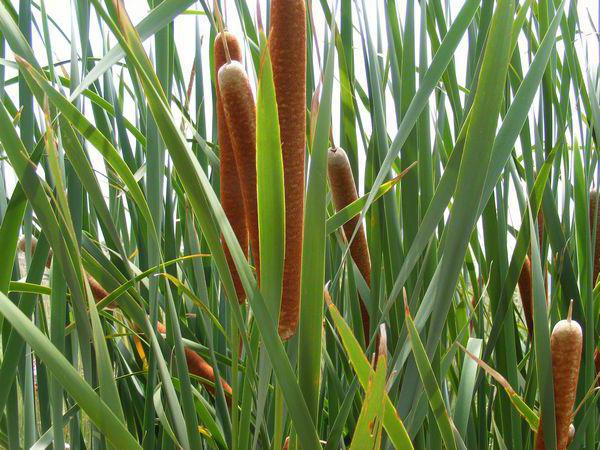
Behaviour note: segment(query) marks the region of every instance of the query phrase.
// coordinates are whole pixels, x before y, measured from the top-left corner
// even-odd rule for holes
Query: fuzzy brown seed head
[[[537,216],[538,237],[538,241],[540,247],[542,247],[543,243],[544,225],[544,216],[542,210],[540,209]]]
[[[247,84],[249,88],[249,83],[247,75],[243,65],[238,61],[233,61],[225,64],[218,70],[218,77],[220,93],[222,98],[234,89],[238,92],[246,88]],[[236,130],[231,130],[232,134]],[[227,98],[231,98],[230,94]],[[227,106],[226,102],[223,106]]]
[[[90,275],[87,276],[87,277],[90,288],[94,297],[96,301],[99,301],[103,299],[107,296],[108,296],[108,292],[104,289],[96,279]]]
[[[242,50],[239,42],[235,35],[227,31],[220,32],[216,35],[214,43],[214,48],[215,68],[218,73],[219,68],[228,62],[227,59],[224,45],[226,42],[228,51],[229,51],[230,59],[241,62],[242,60]]]
[[[23,235],[18,242],[17,247],[20,252],[25,253],[27,244],[26,240]],[[37,246],[37,239],[35,236],[31,236],[31,243],[30,241],[31,251],[32,256],[34,254]],[[53,254],[50,248],[46,262],[45,267],[50,268],[52,260],[52,256]]]
[[[306,8],[304,0],[271,0],[270,16],[269,50],[271,58],[278,110],[284,171],[286,212],[285,255],[282,298],[279,328],[279,333],[282,339],[288,339],[295,334],[299,317],[304,207],[304,183],[306,131]]]
[[[210,381],[214,383],[215,379],[214,370],[212,366],[200,355],[191,349],[186,347],[184,350],[188,367],[189,373],[199,377]],[[222,378],[220,380],[224,391],[229,397],[232,393],[232,390],[228,383]],[[214,395],[215,391],[213,387],[209,385],[206,385],[207,389]]]
[[[19,239],[17,247],[19,251],[23,253],[25,253],[27,245],[26,239],[24,235]],[[37,239],[33,236],[32,235],[30,244],[31,248],[31,253],[32,255],[35,251],[37,244]]]
[[[256,113],[254,100],[248,77],[242,64],[236,61],[224,65],[219,69],[218,76],[220,93],[233,149],[242,195],[251,248],[256,268],[257,278],[260,279],[260,263],[256,177]]]
[[[335,208],[339,211],[358,199],[358,195],[356,187],[348,158],[345,151],[340,148],[330,148],[328,152],[328,177],[330,184]],[[350,248],[351,254],[366,282],[370,286],[370,276],[371,268],[369,252],[363,225],[360,224],[359,229]],[[347,239],[350,239],[359,221],[358,215],[348,221],[344,226],[344,231]]]
[[[573,408],[575,401],[582,349],[583,336],[581,327],[576,321],[569,318],[557,323],[552,331],[551,340],[551,346],[556,425],[557,449],[566,449],[569,436],[569,430],[573,417]],[[545,448],[541,419],[536,439],[536,450]]]
[[[594,260],[593,271],[593,284],[595,285],[598,275],[600,272],[600,206],[598,201],[600,197],[599,191],[593,191],[590,193],[589,210],[589,222],[590,230],[592,234],[591,241],[594,247],[594,252],[593,256]]]
[[[108,291],[92,276],[86,273],[87,280],[90,286],[90,289],[94,298],[96,302],[99,302],[109,295]],[[116,310],[116,304],[112,303],[105,308],[112,311]]]
[[[193,350],[187,347],[184,350],[189,373],[199,377],[210,381],[214,383],[215,379],[214,370],[212,366],[201,356]],[[230,397],[232,393],[232,390],[229,384],[221,377],[221,384],[225,393],[227,394],[227,400],[230,404]],[[161,334],[166,334],[166,327],[163,323],[159,322],[157,324],[157,331]],[[215,391],[213,387],[207,384],[206,387],[213,395]]]
[[[217,136],[220,153],[220,196],[222,206],[245,256],[247,257],[248,249],[248,231],[246,221],[246,215],[242,199],[242,192],[233,149],[220,94],[218,79],[218,70],[227,63],[224,42],[227,42],[227,46],[231,59],[242,62],[242,53],[240,45],[236,37],[231,32],[217,33],[214,44],[214,54],[216,90],[217,130]],[[241,304],[245,299],[245,292],[240,278],[228,248],[223,241],[227,261],[234,283],[238,300]]]
[[[334,147],[329,149],[328,154],[328,177],[332,193],[333,202],[337,212],[358,199],[358,195],[349,160],[345,151],[341,148]],[[358,230],[350,246],[350,252],[351,256],[366,282],[370,287],[371,275],[371,265],[369,252],[364,227],[362,223],[359,224],[359,216],[357,215],[346,222],[343,228],[346,239],[350,240],[357,226]],[[362,299],[360,304],[364,335],[368,341],[369,328],[370,328],[368,311]]]
[[[531,265],[531,261],[528,255],[526,256],[518,281],[518,286],[524,314],[529,336],[533,336],[533,299],[532,288]]]

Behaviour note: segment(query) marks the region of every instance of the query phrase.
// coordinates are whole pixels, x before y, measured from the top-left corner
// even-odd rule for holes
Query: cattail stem
[[[217,19],[217,23],[219,30],[219,35],[225,33],[225,30],[223,22],[222,17],[218,4],[217,0],[214,0],[214,9],[215,15]],[[228,63],[232,61],[232,58],[230,54],[227,39],[223,41],[223,47],[225,55],[226,61]]]

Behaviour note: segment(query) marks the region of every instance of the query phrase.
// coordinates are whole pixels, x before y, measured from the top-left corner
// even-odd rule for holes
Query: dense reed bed
[[[0,448],[141,449],[592,449],[600,444],[598,400],[600,228],[598,142],[600,123],[598,5],[590,1],[544,0],[339,0],[95,1],[59,2],[22,0],[0,5]]]

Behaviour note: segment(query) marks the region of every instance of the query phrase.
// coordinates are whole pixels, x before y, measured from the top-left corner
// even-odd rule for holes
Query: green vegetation
[[[589,59],[582,24],[599,26],[568,0],[322,0],[214,1],[173,0],[64,2],[64,14],[71,13],[72,31],[63,28],[48,0],[0,3],[0,448],[228,449],[441,449],[592,449],[600,444],[597,380],[600,252],[598,135],[600,131],[597,56]],[[215,38],[226,27],[232,34],[215,48]],[[141,8],[146,15],[135,25],[128,14]]]

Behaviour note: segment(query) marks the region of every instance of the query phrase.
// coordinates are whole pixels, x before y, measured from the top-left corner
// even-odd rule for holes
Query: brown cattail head
[[[235,60],[222,66],[218,71],[219,88],[228,128],[234,153],[241,189],[250,241],[250,245],[256,268],[257,277],[260,281],[260,261],[257,198],[256,167],[256,113],[254,100],[248,77],[242,65]]]
[[[19,240],[17,246],[18,250],[23,253],[25,253],[27,244],[25,236],[22,236]],[[31,249],[31,253],[32,255],[35,251],[37,244],[37,239],[33,236],[32,235],[30,245]]]
[[[589,219],[591,234],[592,232],[591,240],[594,250],[593,256],[594,260],[593,271],[593,284],[595,285],[600,269],[600,204],[598,203],[599,195],[599,191],[590,191],[589,212]]]
[[[208,380],[214,384],[215,380],[214,370],[204,359],[204,358],[190,348],[185,347],[184,350],[189,373],[203,379]],[[229,384],[222,378],[220,380],[224,391],[227,395],[227,401],[230,402],[230,397],[232,393],[232,390]],[[157,327],[157,331],[162,334],[166,334],[166,329],[165,325],[158,321]],[[205,383],[205,386],[209,392],[214,395],[215,391],[213,386]]]
[[[288,339],[296,333],[299,315],[304,206],[304,167],[306,136],[306,9],[304,0],[271,0],[271,27],[269,37],[269,49],[273,67],[273,75],[277,101],[284,170],[286,217],[285,255],[282,298],[279,328],[279,333],[282,339]]]
[[[518,286],[524,314],[529,336],[533,336],[533,297],[532,284],[531,261],[528,255],[526,256],[521,271],[518,281]]]
[[[227,63],[224,41],[226,41],[231,60],[242,62],[242,53],[240,45],[236,37],[232,34],[226,31],[217,35],[214,44],[214,57],[216,90],[217,136],[220,152],[220,186],[221,204],[244,253],[247,258],[248,246],[248,231],[246,223],[246,215],[242,199],[242,192],[233,149],[220,94],[218,79],[218,70]],[[245,300],[245,293],[238,273],[229,251],[223,241],[228,265],[233,278],[237,296],[240,303]]]
[[[96,302],[99,302],[109,295],[109,294],[93,276],[86,274],[87,280],[90,286],[90,289],[94,298]],[[111,311],[115,309],[115,305],[116,304],[112,303],[105,308],[110,309]]]
[[[17,247],[20,252],[25,253],[27,244],[25,237],[23,235],[18,242]],[[37,239],[35,236],[31,236],[30,249],[31,254],[34,255],[37,245]],[[45,267],[50,268],[52,260],[52,251],[50,248],[46,262]]]
[[[343,149],[334,147],[329,149],[328,154],[328,177],[331,189],[334,205],[337,211],[342,209],[358,199],[358,195],[349,161],[345,151]],[[357,215],[344,224],[344,232],[346,239],[350,239],[357,228],[356,234],[350,246],[350,252],[351,256],[366,282],[370,287],[371,269],[371,265],[369,251],[363,224],[359,222],[359,216]],[[369,329],[369,316],[363,300],[360,304],[362,318],[365,337],[368,341]]]
[[[554,391],[557,449],[566,449],[569,436],[569,430],[573,417],[573,408],[575,401],[580,364],[583,337],[580,325],[575,321],[571,319],[571,306],[567,319],[559,321],[553,329],[551,337],[551,347]],[[536,450],[545,449],[542,425],[542,421],[540,420],[535,446]]]
[[[87,275],[87,279],[94,298],[97,302],[102,300],[106,297],[108,296],[108,292],[104,289],[96,279],[90,275]]]

